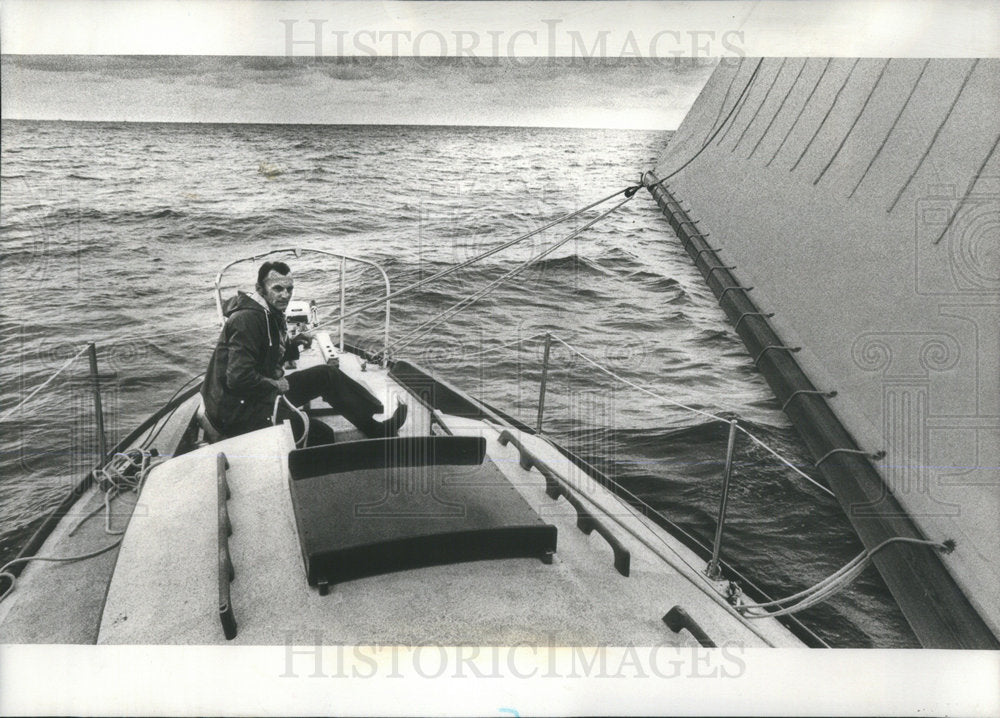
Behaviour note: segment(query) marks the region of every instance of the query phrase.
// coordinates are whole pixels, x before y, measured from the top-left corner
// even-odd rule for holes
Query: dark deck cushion
[[[336,470],[315,474],[317,463],[297,458],[289,484],[302,552],[309,584],[333,583],[394,571],[473,560],[525,557],[546,558],[556,551],[557,528],[543,522],[491,460],[484,460],[480,449],[470,454],[470,442],[444,441],[436,448],[445,450],[432,456],[457,460],[442,462],[426,461],[428,454],[416,455],[416,460],[393,461],[394,454],[381,441],[349,443],[370,444],[373,448],[357,446],[340,454],[325,451],[323,459],[339,459]],[[465,439],[470,437],[413,437],[428,440]]]
[[[415,436],[363,440],[321,445],[290,451],[289,456],[289,468],[293,479],[297,480],[324,474],[337,473],[362,469],[380,469],[388,467],[439,465],[462,465],[481,464],[485,454],[485,438],[462,436]]]

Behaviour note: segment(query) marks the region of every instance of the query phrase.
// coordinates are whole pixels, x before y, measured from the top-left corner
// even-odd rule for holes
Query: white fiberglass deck
[[[349,643],[473,645],[544,641],[559,645],[623,644],[650,645],[692,642],[688,633],[673,634],[660,620],[673,605],[682,605],[719,644],[735,640],[745,645],[801,645],[776,622],[756,622],[751,630],[696,574],[701,564],[590,481],[573,474],[569,483],[581,493],[590,492],[609,514],[674,560],[673,568],[623,528],[607,520],[632,554],[631,575],[625,578],[613,568],[611,547],[595,532],[589,536],[576,529],[576,512],[566,501],[547,498],[542,475],[519,468],[517,448],[499,445],[497,430],[479,421],[445,416],[446,423],[457,434],[486,436],[488,455],[541,517],[559,528],[556,561],[549,566],[536,559],[507,559],[462,563],[397,572],[336,584],[326,597],[307,585],[288,487],[287,453],[294,447],[287,425],[270,428],[205,447],[157,468],[149,477],[143,498],[158,510],[131,522],[108,595],[98,642],[103,643],[226,643],[218,616],[217,569],[216,454],[224,451],[229,461],[231,548],[236,575],[230,590],[239,633],[233,643],[254,644],[312,641],[319,630],[325,640]],[[542,440],[524,437],[552,467],[564,471],[570,464]]]
[[[704,562],[655,525],[637,514],[578,469],[542,438],[512,430],[510,435],[561,476],[577,498],[603,522],[631,554],[630,576],[617,572],[610,544],[595,531],[588,535],[577,529],[577,510],[563,497],[550,499],[542,473],[519,466],[519,449],[499,442],[502,427],[484,421],[438,413],[438,419],[452,434],[485,437],[487,457],[540,519],[558,528],[557,552],[551,565],[536,558],[481,560],[405,570],[337,583],[327,596],[308,585],[289,487],[289,453],[295,446],[288,423],[208,445],[160,464],[150,472],[119,548],[95,559],[67,564],[29,564],[12,595],[0,607],[0,626],[5,641],[122,644],[227,644],[219,617],[217,454],[226,454],[231,495],[227,505],[233,531],[228,541],[236,576],[229,586],[238,631],[233,644],[279,644],[320,640],[359,644],[510,645],[522,641],[552,645],[670,645],[695,643],[689,632],[673,633],[661,620],[672,607],[681,605],[717,644],[800,646],[800,642],[775,620],[748,621],[740,617],[703,575]],[[389,414],[400,399],[411,407],[401,436],[431,435],[431,412],[381,367],[363,365],[355,355],[342,354],[341,368],[383,401]],[[97,518],[81,522],[79,518],[101,504],[93,488],[45,542],[40,555],[75,555],[112,541]],[[362,438],[340,417],[325,417],[343,442]],[[120,528],[129,512],[128,495],[116,499],[114,525]],[[181,432],[194,413],[195,399],[176,422]],[[315,349],[299,363],[302,368],[323,359]]]

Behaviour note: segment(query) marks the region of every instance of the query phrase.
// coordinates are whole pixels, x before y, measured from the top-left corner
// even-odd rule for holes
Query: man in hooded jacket
[[[293,282],[290,268],[284,262],[265,262],[259,269],[255,293],[240,293],[226,302],[223,311],[226,320],[211,358],[202,388],[206,417],[223,438],[270,426],[276,398],[281,393],[296,407],[320,396],[366,435],[372,437],[394,436],[406,418],[407,406],[401,402],[392,417],[381,422],[375,421],[372,416],[383,411],[382,403],[362,386],[348,377],[335,365],[319,365],[284,375],[283,362],[298,359],[300,346],[308,346],[313,338],[309,332],[302,332],[290,340],[284,313],[292,294]]]

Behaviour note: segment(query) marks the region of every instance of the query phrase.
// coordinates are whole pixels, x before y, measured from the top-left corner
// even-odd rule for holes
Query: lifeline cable
[[[557,341],[595,367],[609,376],[637,390],[685,410],[708,417],[719,422],[729,423],[726,419],[718,415],[689,406],[664,396],[630,381],[603,366],[555,335],[551,335],[553,339]],[[834,493],[817,482],[771,448],[748,430],[737,423],[737,428],[759,445],[781,461],[787,466],[818,488],[833,497]]]
[[[326,320],[323,324],[332,324],[356,315],[373,307],[412,291],[430,282],[443,277],[490,256],[532,237],[556,225],[574,218],[586,211],[600,205],[621,194],[625,195],[626,199],[631,199],[643,185],[639,184],[621,189],[603,198],[556,219],[532,231],[517,237],[501,245],[425,278],[366,303],[342,315],[335,316]]]
[[[452,316],[492,291],[498,286],[573,239],[587,229],[616,211],[631,200],[634,192],[624,200],[580,227],[547,249],[531,258],[512,270],[490,283],[482,290],[461,300],[447,309],[423,323],[388,347],[385,351],[389,349],[399,349],[409,345],[429,332],[432,326]]]
[[[502,345],[464,355],[463,358],[468,359],[494,352],[522,343],[526,343],[538,338],[544,336],[549,332],[539,332],[528,337],[519,339]]]
[[[7,420],[11,415],[25,404],[49,384],[62,372],[67,368],[89,348],[89,345],[85,345],[72,357],[68,360],[51,375],[40,385],[35,389],[23,400],[0,416],[0,422]]]
[[[152,443],[159,435],[179,408],[181,407],[179,403],[174,409],[164,416],[162,420],[150,428],[145,439],[140,442],[141,447],[145,449],[149,448]],[[186,388],[199,379],[205,376],[205,372],[192,377],[179,387],[165,403],[164,405],[168,405],[174,401]]]
[[[528,341],[539,336],[549,335],[554,340],[562,344],[568,349],[602,372],[632,388],[667,403],[687,411],[705,416],[718,422],[729,423],[723,416],[689,406],[634,383],[605,367],[556,335],[546,332],[521,341]],[[834,492],[820,484],[744,427],[737,423],[737,429],[746,435],[755,443],[819,489],[831,497],[835,497]],[[513,342],[494,349],[501,349],[519,342]]]
[[[452,316],[492,291],[503,282],[515,276],[528,267],[556,250],[598,222],[616,211],[632,199],[633,193],[623,201],[599,215],[550,247],[489,284],[482,290],[461,300],[447,309],[422,324],[395,342],[390,348],[398,349],[407,346],[427,334],[432,326]]]

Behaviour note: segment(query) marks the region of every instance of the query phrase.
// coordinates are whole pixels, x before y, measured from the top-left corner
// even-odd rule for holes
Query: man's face
[[[294,285],[292,274],[282,275],[272,269],[264,279],[264,291],[263,295],[266,301],[272,306],[282,312],[286,309],[291,297]]]

